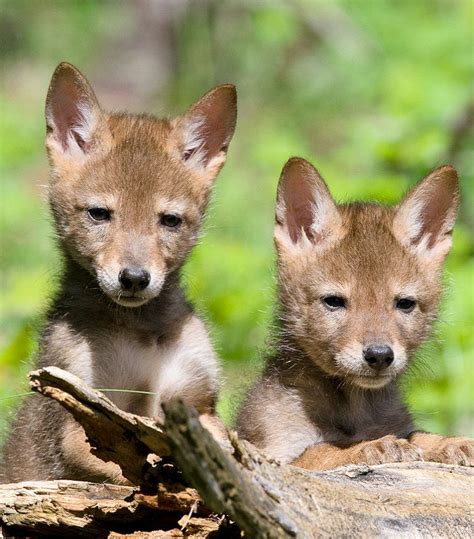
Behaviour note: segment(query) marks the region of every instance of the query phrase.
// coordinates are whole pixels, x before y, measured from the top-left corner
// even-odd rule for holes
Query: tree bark
[[[311,472],[272,461],[266,458],[250,444],[233,436],[234,455],[226,454],[203,429],[194,415],[181,402],[165,406],[166,418],[165,427],[174,457],[185,476],[198,490],[206,504],[215,511],[227,513],[251,537],[370,537],[404,533],[410,536],[427,536],[466,537],[474,534],[474,469],[426,462],[386,464],[375,466],[349,466],[326,472]]]
[[[45,369],[31,372],[29,376],[32,389],[57,401],[72,414],[85,430],[93,454],[106,462],[111,461],[119,465],[124,476],[133,484],[141,484],[151,475],[156,474],[157,465],[161,460],[156,456],[165,457],[170,454],[167,440],[163,433],[162,427],[156,420],[127,413],[119,409],[103,394],[89,387],[81,380],[70,373],[53,366]],[[151,483],[157,479],[150,478]]]
[[[105,397],[70,374],[52,367],[31,373],[32,386],[37,391],[60,402],[84,428],[95,455],[120,465],[124,476],[140,488],[65,481],[0,486],[0,517],[6,534],[64,535],[72,530],[76,537],[191,537],[238,537],[239,533],[227,518],[214,516],[211,512],[228,515],[248,537],[257,538],[349,536],[353,537],[384,536],[395,534],[452,537],[474,535],[474,469],[431,463],[403,463],[374,466],[352,466],[324,472],[310,472],[267,459],[254,447],[231,434],[233,454],[224,450],[202,426],[195,411],[179,401],[165,404],[165,425],[120,411]]]
[[[51,536],[64,536],[67,531],[68,536],[101,538],[109,536],[112,531],[116,537],[139,530],[141,534],[148,533],[144,530],[159,529],[168,533],[170,537],[183,537],[183,532],[178,524],[183,512],[183,496],[176,498],[173,502],[168,495],[163,505],[159,495],[145,496],[132,487],[72,481],[46,481],[0,485],[0,506],[2,510],[2,522],[5,528],[6,536],[28,533]],[[196,537],[208,537],[202,534],[218,530],[219,526],[218,521],[207,518],[195,518],[186,521],[184,529],[193,527]],[[187,502],[198,504],[199,498],[196,492]]]

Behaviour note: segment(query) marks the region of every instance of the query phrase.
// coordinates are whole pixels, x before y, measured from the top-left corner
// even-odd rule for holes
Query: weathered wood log
[[[82,380],[68,372],[53,366],[40,370],[31,372],[29,376],[32,389],[57,401],[72,414],[85,430],[92,453],[106,462],[111,461],[119,465],[124,476],[134,484],[143,483],[147,473],[152,473],[157,461],[156,456],[169,456],[169,448],[161,427],[155,420],[124,412],[118,408],[103,394],[87,386]]]
[[[174,403],[165,406],[166,421],[165,428],[174,457],[186,477],[198,490],[206,504],[216,512],[225,512],[251,537],[355,537],[390,536],[401,533],[413,536],[467,537],[474,535],[474,472],[472,468],[429,463],[403,463],[374,466],[352,466],[326,472],[310,472],[268,460],[251,445],[232,436],[234,455],[226,454],[201,426],[196,415],[182,403]]]
[[[146,489],[125,498],[126,503],[137,504],[141,511],[150,510],[161,516],[164,512],[163,500],[179,509],[179,517],[187,519],[188,512],[200,530],[195,533],[207,533],[230,538],[231,529],[205,532],[203,526],[213,526],[216,521],[209,515],[209,511],[228,514],[249,537],[288,537],[309,538],[325,536],[384,536],[397,534],[447,537],[474,535],[474,469],[431,463],[404,463],[375,466],[353,466],[326,472],[309,472],[266,459],[256,448],[232,435],[233,454],[224,451],[202,426],[195,411],[178,401],[165,405],[165,426],[159,426],[151,420],[120,411],[105,397],[59,369],[48,368],[31,374],[33,388],[64,405],[83,426],[97,456],[115,462],[121,466],[125,476],[138,484],[147,483]],[[83,531],[78,523],[76,536],[84,536],[90,529],[114,532],[114,537],[127,532],[123,528],[117,529],[100,520],[104,511],[113,515],[124,511],[126,522],[132,509],[123,507],[123,490],[113,490],[119,498],[112,500],[99,497],[96,510],[87,505],[87,518],[91,519]],[[9,529],[12,521],[17,530],[35,530],[31,515],[21,510],[21,492],[13,493],[15,503],[9,502],[8,523],[1,498],[2,521]],[[176,537],[180,530],[175,524],[167,524],[164,519],[145,529],[132,522],[128,529],[132,537],[144,537],[154,529],[157,537]],[[56,507],[64,507],[67,503],[49,504],[48,531],[50,535],[64,532]],[[156,456],[170,453],[192,488],[186,486],[173,467]],[[161,491],[162,502],[153,502],[155,493]],[[199,499],[198,492],[207,506],[191,503]]]
[[[216,518],[182,517],[183,512],[182,501],[176,497],[174,505],[168,496],[165,505],[161,503],[159,496],[144,496],[133,487],[64,480],[60,481],[30,482],[0,485],[1,520],[7,537],[27,534],[54,536],[65,536],[66,532],[71,537],[108,537],[112,531],[114,537],[122,537],[131,533],[140,533],[142,537],[148,537],[152,530],[160,530],[164,533],[163,537],[207,537],[212,532],[217,532],[221,522]],[[195,496],[193,502],[197,506],[199,499]]]
[[[134,499],[132,487],[63,481],[55,482],[37,482],[0,485],[0,503],[3,523],[12,534],[15,530],[29,531],[42,534],[58,534],[58,522],[72,533],[80,533],[84,537],[104,536],[104,528],[114,530],[118,525],[125,531],[128,525],[140,526],[143,513],[140,514],[139,505]]]

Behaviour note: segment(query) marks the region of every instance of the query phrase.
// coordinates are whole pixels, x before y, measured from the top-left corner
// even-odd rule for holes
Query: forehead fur
[[[199,190],[199,184],[195,177],[173,153],[173,149],[177,147],[180,142],[173,129],[172,122],[166,119],[158,119],[148,115],[141,115],[137,116],[124,114],[110,116],[108,121],[113,139],[113,145],[104,163],[108,169],[108,177],[106,181],[113,182],[112,187],[123,187],[129,189],[149,189],[149,192],[166,193],[175,197],[186,196],[195,196]]]
[[[67,178],[58,178],[71,196],[76,191],[84,195],[90,193],[120,195],[124,193],[132,199],[139,200],[144,204],[155,196],[165,196],[175,198],[191,199],[199,203],[205,202],[209,190],[203,186],[198,175],[189,170],[177,156],[177,150],[181,142],[173,127],[173,121],[166,119],[159,119],[149,115],[134,115],[133,114],[111,114],[106,118],[110,136],[105,152],[98,152],[97,158],[92,158],[82,167],[78,166],[76,171],[69,168]],[[105,144],[100,139],[97,144]]]
[[[315,284],[321,285],[339,284],[343,286],[348,285],[362,292],[376,295],[390,284],[398,286],[421,286],[425,281],[422,269],[417,259],[402,246],[393,235],[392,226],[395,209],[375,204],[359,202],[337,206],[342,219],[344,235],[341,240],[328,249],[321,251],[313,249],[308,256],[307,262],[310,267],[305,269],[306,275],[311,276],[308,280],[309,287]]]
[[[355,202],[338,206],[339,212],[342,218],[344,234],[337,248],[333,249],[333,256],[344,253],[345,257],[351,261],[351,267],[359,266],[363,269],[373,268],[376,261],[382,263],[395,254],[405,262],[415,263],[414,259],[402,250],[392,232],[392,225],[394,213],[393,209],[376,204]]]

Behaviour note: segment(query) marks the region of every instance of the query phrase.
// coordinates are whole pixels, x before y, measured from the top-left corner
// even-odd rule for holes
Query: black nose
[[[385,369],[392,363],[394,359],[394,355],[393,351],[391,347],[387,345],[372,345],[367,347],[364,351],[364,359],[372,369],[379,371]]]
[[[119,280],[121,284],[122,289],[126,291],[131,291],[133,292],[143,290],[149,285],[150,281],[150,274],[145,270],[141,268],[135,268],[126,268],[121,271],[119,275]]]

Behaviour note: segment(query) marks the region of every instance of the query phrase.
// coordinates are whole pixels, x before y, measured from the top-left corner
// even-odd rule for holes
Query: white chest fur
[[[154,392],[156,398],[150,399],[151,407],[148,411],[148,415],[160,415],[160,404],[176,396],[197,406],[217,392],[219,371],[217,360],[205,326],[198,318],[192,317],[183,327],[178,336],[172,340],[144,342],[128,334],[112,333],[93,343],[93,382],[96,388],[137,390]],[[113,392],[108,395],[118,406],[125,410],[130,409],[133,402],[137,397],[130,393]]]

